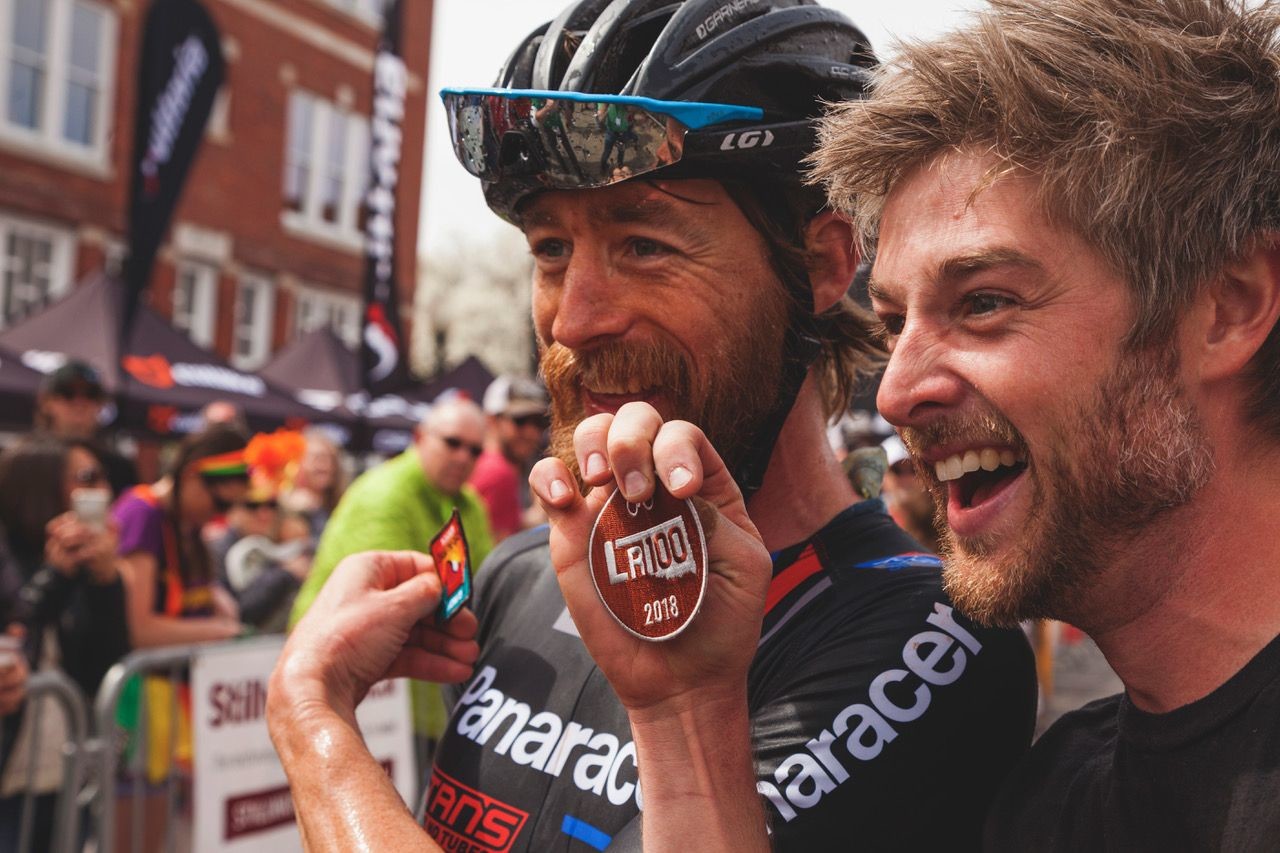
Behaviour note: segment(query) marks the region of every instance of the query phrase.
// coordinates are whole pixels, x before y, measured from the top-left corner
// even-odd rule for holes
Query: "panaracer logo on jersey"
[[[494,686],[499,673],[493,666],[484,666],[469,684],[456,705],[451,723],[460,735],[483,747],[495,740],[493,752],[509,757],[514,764],[541,772],[553,777],[569,774],[578,789],[606,799],[615,806],[621,806],[633,797],[637,808],[643,808],[635,761],[636,753],[633,741],[622,744],[617,736],[607,731],[597,732],[572,720],[566,721],[554,712],[544,710],[535,712],[528,704],[506,695]]]
[[[121,360],[126,371],[138,381],[155,388],[168,389],[179,387],[205,388],[257,397],[264,396],[266,385],[260,377],[245,374],[214,364],[170,363],[163,355],[155,354],[148,356],[128,355]]]
[[[786,822],[796,819],[799,811],[817,806],[824,797],[850,778],[850,759],[859,762],[873,761],[899,734],[900,729],[924,716],[932,702],[932,688],[944,687],[957,681],[966,669],[969,654],[977,655],[983,647],[976,637],[957,622],[952,608],[939,603],[924,621],[937,630],[924,630],[908,638],[901,652],[905,668],[887,669],[872,679],[865,702],[851,703],[836,714],[829,725],[806,743],[806,750],[794,753],[780,762],[772,774],[776,784],[763,779],[756,786]]]
[[[443,850],[473,853],[505,853],[509,851],[529,817],[528,813],[469,787],[447,775],[437,767],[431,775],[423,824],[429,834]]]

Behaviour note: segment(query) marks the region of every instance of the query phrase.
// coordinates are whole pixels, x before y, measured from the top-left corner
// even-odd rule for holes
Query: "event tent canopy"
[[[91,363],[101,373],[106,391],[113,396],[119,413],[116,424],[124,429],[161,435],[188,432],[200,427],[200,410],[209,403],[221,399],[233,403],[244,413],[251,429],[264,430],[287,424],[300,425],[315,418],[318,412],[280,391],[259,376],[234,369],[215,354],[199,346],[145,305],[141,305],[127,346],[119,347],[118,330],[124,290],[119,280],[100,273],[45,309],[0,333],[0,350],[14,354],[24,365],[41,373],[49,373],[71,358]]]

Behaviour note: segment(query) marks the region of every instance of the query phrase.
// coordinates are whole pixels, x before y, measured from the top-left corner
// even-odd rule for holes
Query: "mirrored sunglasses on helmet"
[[[661,101],[642,97],[554,91],[491,89],[445,89],[441,91],[455,154],[467,171],[487,182],[499,182],[507,178],[533,178],[547,189],[573,189],[599,187],[625,180],[677,163],[684,156],[686,132],[728,122],[761,120],[765,113],[758,107],[723,104]]]

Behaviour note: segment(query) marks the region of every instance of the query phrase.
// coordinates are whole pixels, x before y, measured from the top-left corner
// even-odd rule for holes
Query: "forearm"
[[[282,678],[274,678],[268,696],[268,718],[271,734],[291,787],[297,822],[305,850],[381,851],[386,850],[439,850],[424,831],[416,824],[385,771],[369,753],[353,719],[339,714],[322,702],[292,700]]]
[[[130,635],[134,648],[145,648],[169,645],[181,645],[230,639],[238,633],[239,625],[232,620],[216,617],[177,618],[152,614],[146,614],[130,620]]]
[[[769,851],[764,810],[757,789],[751,751],[749,715],[744,695],[687,703],[675,708],[664,706],[630,713],[644,803],[643,834],[645,851],[685,850],[694,838],[700,851]]]

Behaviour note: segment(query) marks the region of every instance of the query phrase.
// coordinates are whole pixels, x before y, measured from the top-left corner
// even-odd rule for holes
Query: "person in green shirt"
[[[301,619],[339,562],[353,553],[375,550],[412,550],[427,553],[430,542],[457,507],[470,550],[472,567],[477,569],[494,546],[484,501],[467,482],[482,451],[486,421],[480,407],[467,398],[453,398],[435,406],[415,431],[413,444],[401,454],[363,473],[347,490],[324,528],[310,572],[296,598],[289,620],[290,629]],[[415,734],[421,739],[437,740],[448,717],[437,686],[415,682],[411,684]]]

